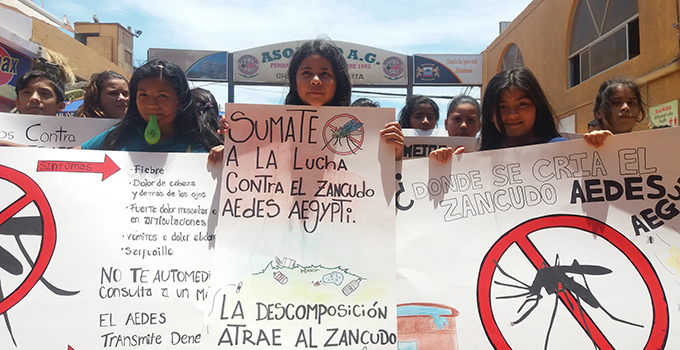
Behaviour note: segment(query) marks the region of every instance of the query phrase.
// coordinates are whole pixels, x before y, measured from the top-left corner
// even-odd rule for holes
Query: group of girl
[[[480,151],[527,145],[565,141],[556,128],[554,114],[543,91],[534,75],[528,69],[520,68],[501,72],[492,78],[487,86],[481,107],[474,98],[464,95],[456,97],[450,102],[445,123],[449,136],[476,136],[480,130]],[[636,124],[644,119],[645,114],[640,90],[636,84],[629,80],[619,78],[606,81],[600,86],[594,106],[594,113],[600,130],[585,133],[584,138],[589,145],[598,148],[602,146],[606,138],[612,134],[630,132]],[[413,96],[399,114],[399,127],[427,130],[434,128],[438,118],[438,107],[434,101],[424,96]],[[444,148],[431,152],[430,157],[446,163],[453,155],[466,151],[463,147],[455,149]]]
[[[115,126],[76,148],[89,149],[157,152],[206,152],[223,142],[222,137],[217,132],[219,107],[212,94],[208,91],[200,88],[191,90],[184,72],[175,64],[161,60],[153,59],[136,70],[129,84],[129,103],[125,102],[125,109],[121,116],[109,112],[106,107],[106,97],[118,95],[118,103],[122,98],[123,86],[127,87],[127,83],[122,76],[116,76],[110,72],[104,72],[94,77],[86,93],[83,112],[92,111],[83,116],[97,117],[120,118]],[[117,95],[111,86],[119,86]]]
[[[229,129],[225,118],[221,118],[218,126],[215,117],[208,117],[196,112],[197,107],[191,95],[186,77],[180,68],[167,61],[151,60],[135,71],[130,82],[130,96],[127,111],[116,126],[82,145],[86,149],[181,152],[210,152],[209,162],[215,164],[222,160],[223,151],[221,135]],[[445,126],[450,136],[476,136],[481,129],[480,151],[567,140],[557,132],[554,115],[546,96],[533,74],[524,67],[498,73],[488,83],[481,106],[474,98],[463,96],[455,97],[449,105]],[[304,43],[292,56],[288,70],[289,91],[284,102],[291,105],[330,106],[349,106],[351,101],[351,83],[346,61],[336,46],[330,40],[318,39]],[[644,113],[640,91],[635,84],[627,80],[615,79],[602,84],[595,103],[594,113],[603,130],[587,133],[584,137],[587,142],[595,147],[601,146],[606,138],[613,133],[629,132]],[[427,130],[435,127],[439,114],[439,108],[435,102],[425,96],[413,96],[401,111],[398,121],[388,123],[380,133],[381,139],[394,147],[398,159],[402,152],[404,140],[402,128],[418,128]],[[430,156],[443,162],[465,150],[448,148],[435,151]],[[150,130],[158,133],[158,139],[148,139]],[[100,89],[102,96],[107,89],[105,83]]]

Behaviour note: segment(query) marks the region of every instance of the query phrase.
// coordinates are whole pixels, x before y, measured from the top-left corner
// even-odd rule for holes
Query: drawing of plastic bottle
[[[273,274],[274,279],[276,280],[283,285],[285,285],[288,281],[288,277],[281,272],[279,271],[275,272]]]
[[[342,288],[342,292],[343,292],[345,296],[347,296],[355,291],[359,286],[360,282],[363,278],[358,278],[358,279],[350,281],[349,283]]]
[[[290,258],[285,257],[282,259],[277,258],[279,257],[275,257],[275,261],[278,267],[280,268],[284,267],[291,268],[295,268],[297,265],[295,260]]]

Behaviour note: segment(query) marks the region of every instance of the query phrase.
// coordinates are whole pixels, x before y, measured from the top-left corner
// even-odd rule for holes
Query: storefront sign
[[[482,85],[483,81],[483,55],[456,55],[442,54],[440,55],[414,55],[414,85]]]
[[[406,86],[407,82],[406,55],[400,54],[371,47],[345,42],[335,41],[347,62],[353,86],[378,85]],[[295,52],[305,41],[293,41],[254,48],[235,52],[233,62],[234,82],[249,82],[266,83],[287,85],[287,72],[290,60]]]

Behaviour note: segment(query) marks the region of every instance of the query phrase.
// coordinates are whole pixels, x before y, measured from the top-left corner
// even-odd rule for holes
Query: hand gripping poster
[[[218,176],[212,173],[220,169],[206,165],[207,154],[181,154],[121,152],[0,147],[0,316],[0,349],[117,349],[124,348],[167,349],[199,349],[204,308],[207,293],[216,215],[211,215]]]
[[[395,151],[379,139],[379,130],[394,117],[394,109],[227,104],[226,113],[230,127],[224,150],[217,236],[203,349],[231,348],[244,349],[264,348],[295,349],[394,349],[396,345],[394,219]]]
[[[680,349],[680,187],[680,164],[670,151],[680,147],[678,131],[668,129],[648,131],[609,137],[602,148],[594,149],[581,140],[457,155],[445,165],[429,159],[405,160],[399,170],[396,199],[397,215],[397,251],[398,345],[400,350],[507,349]]]

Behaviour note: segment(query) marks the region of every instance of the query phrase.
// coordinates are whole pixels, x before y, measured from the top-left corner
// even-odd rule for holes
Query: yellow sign
[[[663,104],[652,107],[649,108],[649,118],[651,126],[649,127],[658,127],[667,125],[673,127],[678,126],[678,100],[673,100]]]

